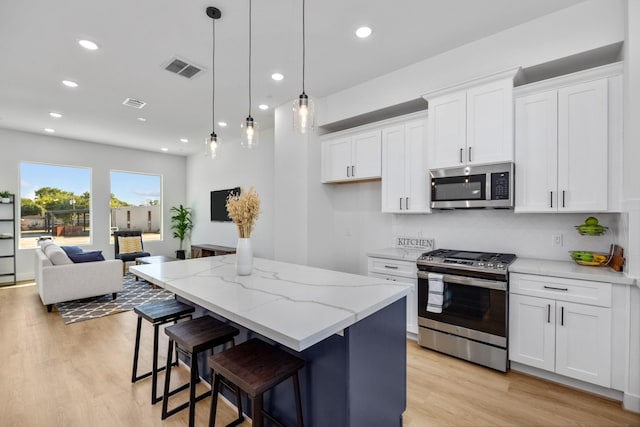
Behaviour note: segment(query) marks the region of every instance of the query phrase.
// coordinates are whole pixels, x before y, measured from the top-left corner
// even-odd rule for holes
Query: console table
[[[196,258],[222,255],[233,254],[236,252],[236,248],[207,244],[199,244],[197,245],[191,245],[191,258]]]

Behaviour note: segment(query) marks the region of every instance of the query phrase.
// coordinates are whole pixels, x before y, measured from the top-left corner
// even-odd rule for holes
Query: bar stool
[[[195,418],[195,404],[210,395],[208,391],[196,397],[196,384],[199,380],[197,357],[199,353],[208,350],[213,350],[217,346],[229,343],[234,346],[234,337],[239,334],[239,330],[210,316],[206,315],[201,317],[165,328],[165,333],[169,336],[168,355],[170,359],[175,341],[177,350],[190,359],[190,382],[170,392],[171,364],[167,368],[165,378],[162,411],[163,420],[185,408],[189,407],[189,426],[193,427]],[[168,411],[168,397],[185,388],[186,385],[190,388],[190,395],[188,401]],[[239,397],[239,391],[235,394]]]
[[[219,385],[223,379],[238,387],[248,395],[252,402],[253,427],[263,427],[263,417],[282,427],[281,422],[263,409],[263,394],[291,376],[293,380],[296,404],[297,427],[303,427],[301,400],[298,372],[305,364],[304,360],[261,340],[254,338],[223,352],[208,357],[208,364],[212,371],[212,398],[210,412],[209,426],[214,427],[216,414]],[[229,426],[238,425],[233,422]]]
[[[191,317],[195,309],[194,307],[180,302],[174,299],[172,300],[159,301],[134,307],[134,311],[138,316],[132,374],[132,384],[151,375],[152,381],[151,402],[154,404],[161,400],[162,396],[156,397],[157,383],[157,373],[167,368],[165,366],[158,368],[158,341],[159,327],[164,324]],[[153,363],[152,370],[140,375],[137,374],[141,331],[141,324],[143,318],[151,323],[154,328],[153,357]],[[167,364],[171,364],[171,354],[167,360]],[[177,364],[177,355],[175,364]]]

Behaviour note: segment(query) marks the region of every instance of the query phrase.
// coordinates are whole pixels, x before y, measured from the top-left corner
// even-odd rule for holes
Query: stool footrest
[[[153,374],[153,371],[150,371],[133,378],[132,383],[134,383],[150,376]],[[164,366],[157,368],[157,372],[162,372],[160,371],[166,370],[166,365]],[[178,366],[178,362],[176,361],[171,364],[171,366]]]
[[[163,420],[170,416],[171,416],[180,411],[189,407],[191,402],[188,401],[174,408],[169,410],[164,414],[161,415]],[[194,403],[198,402],[210,396],[212,394],[208,391],[194,398]],[[169,392],[168,397],[178,392],[189,388],[189,383],[186,384],[171,392]]]

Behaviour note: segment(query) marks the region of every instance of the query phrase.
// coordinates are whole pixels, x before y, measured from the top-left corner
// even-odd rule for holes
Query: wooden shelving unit
[[[0,203],[0,286],[5,286],[12,285],[16,283],[16,217],[16,213],[15,194],[10,194],[10,203]],[[6,278],[11,278],[11,281],[5,281]]]

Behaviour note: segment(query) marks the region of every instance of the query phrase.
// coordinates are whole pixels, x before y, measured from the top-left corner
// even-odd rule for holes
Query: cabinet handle
[[[396,269],[400,268],[398,266],[384,265],[385,268],[390,269]]]
[[[346,167],[347,171],[347,177],[350,177],[349,172],[349,166]]]
[[[550,191],[550,207],[553,208],[553,191]]]
[[[568,288],[562,288],[550,286],[544,285],[543,287],[546,289],[558,290],[563,291],[568,291]]]
[[[463,148],[460,148],[460,163],[463,163]]]
[[[564,324],[564,307],[561,307],[561,326],[565,325]]]
[[[402,210],[402,198],[399,198],[399,209]]]
[[[565,205],[565,190],[563,190],[562,193],[562,206],[564,209]]]
[[[405,199],[405,209],[408,210],[409,210],[409,199],[407,196]]]
[[[548,306],[547,321],[547,323],[550,323],[550,311],[551,307],[549,303]]]
[[[355,166],[352,165],[351,168],[351,176],[354,177],[355,175]]]
[[[472,160],[472,147],[468,147],[468,161],[471,162]]]

